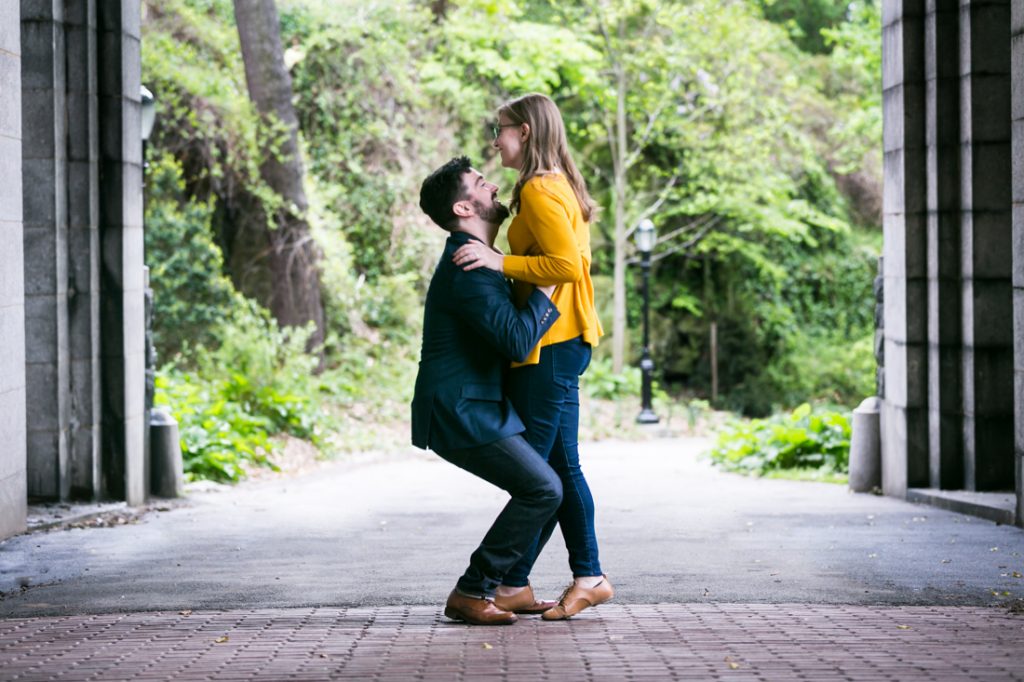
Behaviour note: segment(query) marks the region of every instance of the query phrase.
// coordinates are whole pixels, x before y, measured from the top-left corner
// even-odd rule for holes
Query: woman
[[[562,315],[523,363],[514,363],[509,375],[509,397],[527,429],[527,439],[560,476],[564,492],[562,505],[532,546],[504,579],[495,602],[499,606],[525,612],[543,610],[544,620],[566,619],[586,608],[612,599],[613,589],[601,570],[594,527],[594,501],[578,462],[578,380],[590,362],[591,350],[603,333],[596,314],[593,287],[589,272],[591,257],[589,223],[597,209],[569,152],[562,117],[554,102],[542,94],[528,94],[500,106],[493,145],[500,154],[502,165],[520,171],[509,208],[517,213],[507,232],[511,255],[505,256],[479,243],[466,244],[454,254],[455,263],[467,270],[484,266],[512,277],[517,305],[522,305],[534,286],[557,285],[552,300]],[[561,526],[574,579],[558,602],[534,602],[527,576],[557,521]]]

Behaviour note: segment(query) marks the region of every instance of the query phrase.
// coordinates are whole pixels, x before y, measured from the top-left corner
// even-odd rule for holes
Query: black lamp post
[[[656,241],[656,231],[653,222],[646,218],[636,227],[635,238],[636,245],[641,254],[641,263],[643,279],[643,347],[640,365],[642,373],[642,408],[636,419],[637,424],[655,424],[659,422],[659,418],[652,409],[652,375],[654,364],[649,351],[649,287],[650,257]]]

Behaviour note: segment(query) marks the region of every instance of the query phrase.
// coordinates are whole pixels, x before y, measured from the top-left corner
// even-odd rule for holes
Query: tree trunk
[[[278,14],[273,0],[234,0],[234,8],[250,98],[267,123],[280,122],[287,131],[281,140],[271,136],[271,144],[278,142],[279,153],[267,149],[260,167],[262,179],[283,199],[283,206],[272,215],[271,225],[246,225],[244,231],[255,230],[256,243],[249,250],[252,260],[244,269],[248,271],[266,272],[271,282],[253,287],[256,298],[267,307],[281,326],[301,326],[313,321],[317,328],[310,342],[310,349],[323,343],[324,335],[324,315],[321,297],[318,264],[320,256],[305,216],[308,206],[303,186],[303,167],[298,145],[298,121],[292,102],[292,83],[284,63]]]
[[[627,158],[625,101],[626,93],[626,84],[624,66],[619,62],[616,66],[617,106],[614,144],[617,152],[613,154],[615,209],[613,286],[613,321],[612,340],[613,372],[619,373],[623,372],[627,329],[625,277],[626,261],[626,156]]]

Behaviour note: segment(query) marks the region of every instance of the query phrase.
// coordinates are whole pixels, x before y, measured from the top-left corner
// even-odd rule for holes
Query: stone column
[[[961,368],[960,198],[959,69],[959,0],[926,0],[925,42],[927,181],[928,374],[929,484],[932,488],[954,489],[963,487],[963,458]]]
[[[1014,400],[1015,428],[1017,515],[1017,524],[1024,527],[1024,3],[1014,2],[1012,6],[1011,25],[1012,73],[1011,77],[1012,125],[1012,192],[1013,254],[1012,271],[1014,322],[1014,366],[1015,396]]]
[[[21,70],[20,8],[18,2],[1,2],[0,7],[0,92],[5,93],[0,99],[0,349],[0,429],[0,522],[0,539],[24,531],[26,523],[26,406],[23,241]]]
[[[145,501],[148,473],[144,453],[144,389],[145,383],[141,145],[140,122],[140,3],[136,0],[105,0],[97,3],[98,45],[98,106],[100,122],[100,172],[101,310],[103,422],[102,427],[104,488],[109,495],[135,505]]]
[[[97,95],[96,0],[65,0],[65,35],[67,59],[68,175],[68,291],[70,374],[70,425],[69,440],[70,484],[72,497],[95,499],[102,495],[101,457],[100,338],[100,321],[99,163],[99,140]]]
[[[1010,127],[1010,0],[960,0],[961,173],[961,253],[963,341],[962,363],[964,463],[964,486],[970,490],[1008,489],[1013,482],[1013,355],[1011,262],[1012,254]]]
[[[67,238],[66,79],[62,0],[21,1],[22,91],[22,129],[26,359],[27,397],[28,496],[60,500],[69,493],[67,442],[69,423],[68,397],[69,371],[67,313]]]
[[[888,495],[904,496],[908,487],[928,485],[928,422],[927,247],[925,114],[926,110],[924,62],[924,0],[893,0],[882,3],[883,21],[884,196],[883,219],[884,243],[884,317],[885,397],[882,408],[883,489]]]

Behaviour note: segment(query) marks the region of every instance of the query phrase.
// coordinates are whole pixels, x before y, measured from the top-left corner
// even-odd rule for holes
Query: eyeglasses
[[[496,123],[491,125],[491,129],[494,139],[496,140],[500,134],[502,128],[518,127],[521,124],[498,124]]]

